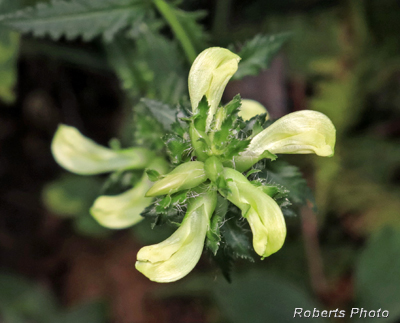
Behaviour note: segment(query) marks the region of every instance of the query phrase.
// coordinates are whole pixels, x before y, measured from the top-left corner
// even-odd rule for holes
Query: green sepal
[[[161,179],[162,177],[162,175],[157,171],[153,169],[145,169],[145,171],[150,181],[155,182]]]
[[[218,157],[214,156],[210,156],[205,162],[204,165],[204,169],[206,173],[206,175],[212,182],[216,182],[216,181],[223,173],[223,166],[221,162]]]
[[[196,112],[193,116],[192,118],[194,122],[194,126],[195,126],[197,130],[204,132],[205,132],[206,128],[206,124],[207,114],[209,109],[209,105],[207,100],[205,96],[204,95],[198,106],[198,108]]]
[[[221,237],[220,228],[223,224],[225,220],[225,216],[228,210],[228,201],[224,198],[218,195],[217,206],[211,220],[209,229],[207,232],[206,247],[212,252],[215,257],[220,246],[221,241]]]
[[[204,131],[198,130],[195,126],[193,122],[190,126],[189,131],[190,136],[191,140],[191,144],[194,149],[194,154],[197,158],[197,160],[201,161],[205,161],[209,156],[207,153],[209,147],[208,142],[208,137]]]
[[[183,138],[177,134],[170,133],[163,137],[167,148],[167,152],[169,156],[172,163],[176,165],[186,162],[190,160],[190,154],[192,150],[192,146],[190,141]]]
[[[241,99],[240,95],[236,95],[228,104],[220,108],[220,114],[224,119],[221,125],[217,124],[218,120],[215,120],[213,127],[218,128],[214,135],[213,144],[217,149],[221,150],[229,145],[229,142],[232,136],[233,129],[234,131],[236,121],[238,118],[237,114],[241,105]]]
[[[227,148],[224,155],[226,159],[231,159],[236,156],[237,156],[247,148],[250,143],[250,140],[242,140],[238,139],[234,138],[236,139],[232,139]]]
[[[229,188],[227,182],[230,179],[226,180],[223,176],[219,176],[215,182],[217,188],[222,196],[226,197],[230,191],[229,192]]]

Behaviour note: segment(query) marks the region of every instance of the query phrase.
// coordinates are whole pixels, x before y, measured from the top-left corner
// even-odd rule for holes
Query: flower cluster
[[[257,254],[264,258],[278,251],[283,245],[286,234],[286,226],[281,209],[273,197],[273,191],[266,185],[252,183],[242,174],[263,158],[276,159],[276,154],[299,154],[314,153],[320,156],[332,156],[334,152],[335,136],[335,129],[329,118],[319,112],[311,111],[303,111],[292,113],[263,128],[260,122],[264,117],[243,121],[252,116],[251,109],[256,115],[263,109],[253,103],[244,111],[240,111],[241,101],[238,96],[225,106],[220,106],[220,101],[227,82],[236,71],[240,58],[229,50],[221,48],[209,48],[201,53],[194,62],[189,73],[189,90],[192,112],[190,117],[179,120],[187,123],[187,127],[175,127],[181,139],[182,148],[176,150],[186,153],[186,159],[181,156],[176,159],[182,162],[172,171],[157,181],[147,192],[146,197],[166,196],[158,201],[157,209],[161,214],[163,208],[168,208],[177,197],[190,193],[186,214],[180,226],[172,236],[161,243],[143,248],[139,251],[136,268],[150,279],[159,282],[169,282],[177,280],[188,274],[198,262],[215,213],[217,195],[239,207],[242,215],[249,223],[253,236],[253,247]],[[179,145],[178,141],[173,145]]]
[[[175,168],[164,176],[168,168],[167,162],[150,150],[143,148],[134,148],[115,150],[103,147],[85,137],[72,127],[61,125],[55,135],[52,145],[52,152],[57,162],[66,169],[77,174],[88,175],[114,171],[147,169],[138,183],[126,192],[115,196],[99,196],[92,206],[91,213],[100,224],[110,228],[124,228],[136,223],[151,209],[157,218],[166,214],[173,208],[186,210],[177,230],[164,242],[142,248],[137,255],[136,268],[151,280],[158,282],[172,282],[184,277],[194,268],[201,256],[206,238],[211,251],[216,254],[220,241],[219,234],[215,224],[223,223],[224,214],[218,211],[219,205],[233,204],[239,209],[243,218],[247,220],[252,233],[254,251],[264,259],[282,248],[286,235],[286,225],[281,208],[277,201],[277,188],[260,181],[248,180],[249,175],[257,171],[253,166],[264,158],[275,160],[278,154],[301,154],[314,153],[320,156],[333,156],[336,130],[329,118],[318,112],[306,110],[292,113],[274,122],[270,121],[265,109],[256,102],[242,99],[238,96],[223,107],[220,102],[226,85],[237,69],[240,57],[226,49],[215,47],[203,51],[196,59],[191,68],[188,81],[191,111],[179,117],[171,127],[174,132],[165,136],[167,148]],[[153,186],[148,177],[155,182]]]

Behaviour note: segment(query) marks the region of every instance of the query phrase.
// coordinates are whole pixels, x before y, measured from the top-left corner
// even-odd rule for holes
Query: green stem
[[[173,11],[169,4],[168,4],[163,0],[153,0],[155,5],[161,14],[169,24],[175,35],[180,42],[183,49],[190,63],[194,61],[197,55],[196,50],[195,50],[191,41],[184,29],[180,23],[176,15]]]

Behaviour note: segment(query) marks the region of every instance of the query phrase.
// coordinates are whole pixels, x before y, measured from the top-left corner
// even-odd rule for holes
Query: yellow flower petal
[[[238,114],[242,119],[246,121],[258,115],[265,114],[266,114],[266,116],[265,120],[269,120],[269,116],[268,112],[263,105],[258,102],[254,100],[246,99],[242,99],[241,102],[241,106],[240,110]]]
[[[180,227],[166,240],[158,244],[145,247],[138,252],[136,265],[136,269],[142,273],[151,280],[162,283],[175,281],[187,275],[195,266],[199,260],[203,250],[206,233],[209,223],[210,218],[215,208],[217,199],[217,195],[215,191],[210,191],[202,193],[190,203],[186,214]]]
[[[90,210],[93,217],[103,226],[114,229],[122,229],[133,225],[144,219],[140,214],[146,207],[150,205],[153,199],[144,196],[153,183],[148,178],[146,174],[144,174],[140,181],[135,186],[135,187],[121,194],[114,196],[98,196]],[[157,170],[161,174],[165,173],[168,168],[168,163],[161,158],[157,158],[153,163],[149,165],[149,168]]]
[[[237,70],[240,57],[226,49],[217,47],[213,47],[205,50],[197,56],[191,68],[188,79],[189,93],[193,112],[197,112],[197,107],[203,96],[206,96],[210,107],[206,123],[206,132],[208,132],[214,115],[220,102],[224,90],[228,82],[232,76]]]
[[[282,153],[299,154],[314,153],[320,156],[332,156],[334,153],[334,148],[336,137],[336,131],[334,126],[329,118],[323,114],[319,112],[308,110],[304,110],[289,114],[279,119],[270,126],[255,136],[251,141],[247,149],[242,155],[260,155],[266,150],[273,154]]]
[[[261,189],[257,188],[250,183],[244,175],[230,168],[224,168],[224,177],[231,180],[227,182],[229,191],[227,198],[241,209],[243,217],[245,217],[249,223],[253,234],[253,246],[255,251],[262,257],[266,257],[278,251],[282,246],[285,240],[286,234],[286,226],[282,212],[277,203],[268,195],[264,193]]]
[[[54,157],[58,164],[70,171],[77,174],[86,175],[97,174],[105,172],[110,172],[115,170],[134,169],[141,169],[147,167],[148,163],[154,158],[154,154],[145,148],[133,148],[116,151],[99,145],[90,139],[84,136],[74,127],[63,125],[59,125],[52,142],[51,149]]]

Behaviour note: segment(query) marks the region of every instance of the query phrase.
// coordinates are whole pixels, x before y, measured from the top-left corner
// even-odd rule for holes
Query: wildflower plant
[[[275,161],[278,154],[301,154],[314,153],[320,156],[332,156],[334,152],[335,128],[328,117],[316,111],[301,111],[292,113],[274,122],[266,120],[266,114],[257,115],[245,121],[239,114],[249,116],[255,105],[248,107],[249,111],[241,111],[241,99],[239,94],[224,106],[220,102],[226,85],[238,68],[240,57],[227,49],[215,47],[204,50],[195,60],[190,70],[188,83],[191,108],[179,107],[174,124],[170,125],[171,130],[164,138],[168,154],[175,168],[166,175],[162,175],[155,169],[146,170],[150,179],[156,182],[145,195],[156,199],[141,215],[152,218],[155,226],[168,222],[179,226],[173,235],[161,243],[142,248],[138,253],[136,268],[151,280],[158,282],[172,282],[184,277],[195,267],[205,246],[222,266],[235,258],[252,259],[252,253],[247,234],[250,228],[252,235],[252,248],[263,259],[278,251],[284,243],[286,235],[285,215],[293,214],[292,204],[299,205],[309,198],[305,183],[297,169],[283,162]],[[255,115],[261,110],[257,107]],[[291,195],[292,188],[296,194]]]

